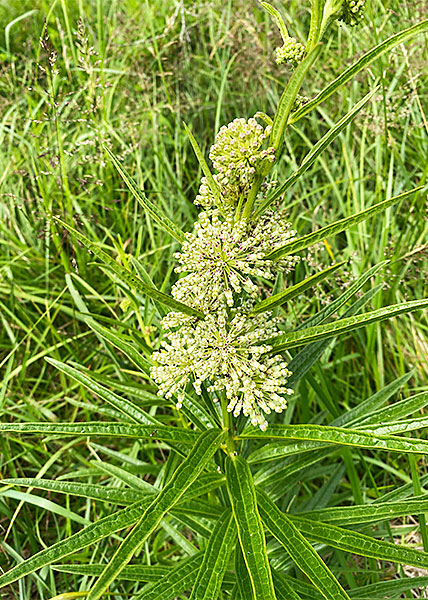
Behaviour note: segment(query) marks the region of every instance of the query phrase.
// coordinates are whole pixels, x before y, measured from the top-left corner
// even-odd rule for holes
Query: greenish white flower
[[[302,61],[305,51],[305,46],[294,37],[288,37],[284,42],[283,46],[276,48],[275,53],[275,59],[277,64],[288,63],[295,67]]]
[[[272,130],[270,125],[264,127],[258,123],[255,118],[251,118],[247,121],[243,118],[237,118],[226,126],[221,127],[216,137],[215,142],[211,147],[209,155],[215,169],[218,173],[216,179],[226,196],[231,195],[239,200],[239,196],[249,191],[257,170],[263,161],[273,162],[275,158],[275,149],[271,147],[263,147]]]
[[[365,0],[344,0],[339,18],[349,25],[354,26],[358,24],[362,19],[364,15],[365,4]]]
[[[186,234],[186,240],[182,246],[182,250],[174,255],[180,264],[175,271],[188,273],[172,287],[172,294],[175,299],[186,303],[205,312],[215,310],[225,301],[232,307],[234,303],[234,294],[239,294],[244,290],[253,297],[257,296],[260,287],[253,281],[256,276],[272,280],[279,270],[285,272],[292,270],[298,261],[298,257],[288,256],[276,261],[265,259],[266,254],[284,245],[295,237],[295,233],[279,211],[268,211],[256,221],[248,221],[241,219],[235,222],[233,216],[229,215],[226,219],[222,218],[217,211],[201,213],[195,227],[195,232]]]
[[[166,340],[162,342],[162,349],[154,353],[153,358],[158,364],[151,369],[151,375],[159,387],[159,394],[169,398],[177,396],[177,408],[181,407],[187,385],[192,382],[197,393],[201,394],[201,386],[205,381],[208,391],[214,393],[214,401],[219,401],[216,392],[224,393],[227,401],[227,410],[236,417],[242,414],[250,418],[252,425],[258,425],[263,431],[268,427],[264,414],[269,414],[273,411],[282,412],[286,407],[286,396],[293,392],[287,386],[287,379],[291,374],[287,368],[287,363],[279,356],[267,356],[272,347],[265,344],[260,344],[260,340],[278,335],[277,321],[270,313],[254,316],[247,314],[252,307],[247,305],[241,310],[230,310],[222,306],[216,311],[207,315],[204,320],[191,317],[185,317],[180,313],[171,313],[164,318],[162,324],[166,332]]]

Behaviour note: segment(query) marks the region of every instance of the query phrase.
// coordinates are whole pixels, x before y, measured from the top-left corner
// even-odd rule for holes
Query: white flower
[[[260,340],[278,335],[277,320],[272,318],[270,313],[254,316],[250,316],[242,311],[234,310],[228,319],[228,310],[223,307],[201,320],[176,313],[169,314],[162,322],[168,341],[162,342],[163,348],[152,356],[158,365],[151,368],[151,375],[159,386],[159,394],[167,397],[178,396],[177,406],[180,407],[187,384],[192,381],[197,393],[201,393],[202,382],[207,382],[209,392],[224,391],[228,403],[227,410],[237,417],[241,412],[250,418],[253,425],[257,425],[264,431],[267,427],[267,422],[264,416],[272,411],[281,412],[286,408],[286,399],[282,396],[291,394],[292,390],[286,387],[287,379],[290,375],[285,361],[279,356],[270,357],[265,354],[272,348],[267,345],[260,344]]]
[[[268,211],[256,221],[247,222],[244,218],[234,223],[232,215],[223,220],[215,210],[210,213],[201,213],[193,234],[186,234],[187,240],[183,243],[182,250],[174,255],[181,265],[176,268],[176,272],[188,272],[186,276],[178,280],[171,290],[174,298],[204,311],[214,310],[226,299],[228,306],[234,305],[233,294],[239,294],[244,290],[253,297],[257,295],[259,288],[253,280],[254,276],[272,280],[279,270],[289,272],[295,265],[299,258],[293,256],[274,261],[265,259],[266,254],[280,247],[295,237],[295,233],[278,211]]]

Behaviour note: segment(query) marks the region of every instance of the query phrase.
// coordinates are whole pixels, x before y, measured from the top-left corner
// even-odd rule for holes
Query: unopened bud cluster
[[[206,178],[202,179],[195,203],[203,207],[192,233],[188,233],[180,251],[174,255],[179,264],[175,271],[182,274],[171,290],[175,299],[205,314],[203,319],[172,312],[161,321],[166,335],[160,350],[153,355],[156,364],[150,372],[159,389],[159,395],[176,398],[179,409],[191,382],[199,395],[204,384],[216,403],[220,395],[227,400],[227,410],[237,416],[242,414],[250,418],[252,424],[266,430],[267,422],[264,416],[272,411],[281,412],[286,406],[285,396],[293,392],[286,385],[289,374],[286,363],[281,357],[268,355],[271,348],[261,341],[279,335],[278,322],[267,312],[254,316],[251,312],[262,291],[261,279],[273,281],[278,272],[290,272],[294,267],[298,258],[290,256],[274,261],[265,257],[291,240],[296,235],[279,210],[271,210],[256,218],[242,219],[241,212],[256,177],[266,164],[275,160],[275,151],[267,145],[271,127],[260,125],[255,118],[235,120],[221,128],[210,151],[210,158],[216,171],[213,175],[215,191]],[[271,184],[264,184],[260,193],[268,193]]]
[[[343,21],[349,25],[354,26],[358,24],[362,19],[364,15],[365,4],[365,0],[344,0],[342,7],[342,10],[340,14],[339,19]]]
[[[302,61],[305,51],[305,46],[300,42],[293,37],[288,37],[284,42],[283,46],[276,48],[275,53],[275,59],[277,64],[288,63],[295,67]]]

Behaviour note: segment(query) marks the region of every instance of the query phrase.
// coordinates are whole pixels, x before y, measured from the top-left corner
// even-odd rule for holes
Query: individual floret
[[[275,59],[277,64],[288,63],[295,67],[302,61],[305,51],[305,46],[300,42],[293,37],[288,37],[284,42],[283,46],[276,48],[275,53]]]
[[[216,309],[226,299],[228,306],[234,306],[234,294],[239,294],[244,290],[254,297],[258,294],[259,288],[253,280],[256,276],[272,280],[279,270],[287,272],[293,269],[298,260],[296,256],[288,256],[276,261],[266,260],[266,254],[280,247],[294,238],[295,233],[279,211],[268,211],[256,221],[247,222],[244,218],[234,223],[233,216],[222,219],[215,210],[210,213],[201,213],[195,228],[195,233],[185,235],[188,239],[183,243],[182,251],[174,254],[181,265],[174,270],[188,273],[173,286],[172,291],[174,298],[205,312]]]
[[[286,407],[286,400],[284,396],[291,394],[292,390],[287,387],[287,379],[291,374],[287,368],[287,363],[279,356],[267,356],[272,347],[264,344],[260,344],[260,340],[278,335],[277,322],[269,312],[256,316],[250,316],[242,311],[233,310],[230,318],[224,306],[202,320],[187,317],[183,321],[183,315],[176,313],[167,316],[162,323],[166,333],[167,341],[162,342],[162,349],[152,356],[158,365],[151,368],[151,375],[159,386],[159,394],[169,398],[176,395],[178,401],[176,407],[180,408],[188,383],[192,382],[196,392],[200,395],[202,383],[206,382],[208,392],[224,392],[228,403],[227,410],[236,417],[242,413],[250,418],[252,425],[258,425],[263,431],[268,427],[264,414],[269,414],[273,411],[282,412]],[[252,307],[245,306],[246,312]]]

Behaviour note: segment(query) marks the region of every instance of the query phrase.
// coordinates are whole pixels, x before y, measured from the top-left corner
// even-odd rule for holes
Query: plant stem
[[[264,176],[260,174],[257,174],[251,189],[246,203],[242,214],[242,218],[249,219],[251,214],[254,203],[260,188],[262,182],[264,178]]]

